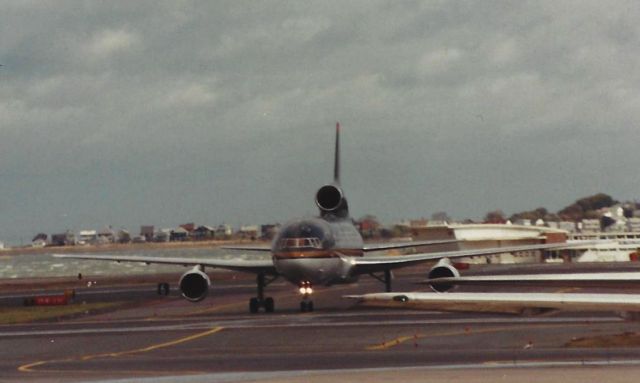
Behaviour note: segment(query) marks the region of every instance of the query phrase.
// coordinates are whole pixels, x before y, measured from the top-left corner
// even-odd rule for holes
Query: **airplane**
[[[366,253],[385,250],[409,248],[456,242],[452,240],[399,243],[365,244],[362,237],[354,225],[349,213],[347,200],[340,184],[340,124],[336,123],[334,159],[334,178],[332,183],[326,184],[318,189],[315,196],[315,202],[319,210],[319,216],[294,220],[282,226],[269,247],[253,246],[231,246],[224,249],[266,252],[271,252],[271,259],[247,260],[239,259],[191,258],[112,255],[52,254],[56,257],[106,261],[151,263],[193,266],[179,279],[179,287],[184,298],[192,302],[198,302],[206,297],[211,283],[205,271],[206,267],[219,268],[256,274],[257,295],[249,299],[249,311],[256,314],[261,308],[268,313],[273,312],[275,305],[273,298],[265,296],[264,289],[276,279],[281,277],[297,287],[301,295],[300,312],[314,311],[312,298],[313,286],[355,283],[361,275],[370,275],[385,284],[385,291],[390,292],[393,269],[434,261],[440,261],[428,273],[429,278],[459,276],[458,271],[448,259],[464,257],[521,251],[571,248],[569,243],[557,243],[415,254],[402,256],[382,255],[365,256]]]

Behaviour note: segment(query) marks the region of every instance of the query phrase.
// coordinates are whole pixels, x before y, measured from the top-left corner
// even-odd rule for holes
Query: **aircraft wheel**
[[[272,297],[267,297],[264,302],[265,312],[270,313],[272,313],[274,310],[274,301]]]
[[[303,312],[311,312],[314,310],[313,301],[301,301],[300,306],[300,311]]]
[[[257,313],[259,309],[259,303],[257,298],[251,298],[249,304],[249,308],[251,313]]]

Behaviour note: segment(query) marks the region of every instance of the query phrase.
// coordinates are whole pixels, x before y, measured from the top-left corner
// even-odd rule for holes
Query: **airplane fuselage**
[[[358,279],[352,272],[353,267],[352,258],[363,256],[363,240],[360,234],[353,224],[350,218],[323,217],[298,220],[285,224],[274,239],[272,245],[272,255],[275,268],[282,277],[294,284],[328,285],[353,282]]]

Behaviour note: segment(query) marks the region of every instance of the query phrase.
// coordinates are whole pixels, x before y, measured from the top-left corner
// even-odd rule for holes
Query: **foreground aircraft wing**
[[[344,298],[357,300],[361,304],[367,306],[446,311],[487,312],[520,313],[532,313],[553,310],[586,311],[619,311],[640,312],[640,295],[634,294],[592,294],[560,293],[414,293],[376,293],[360,295],[349,295]]]
[[[594,241],[577,241],[573,242],[568,242],[548,244],[541,244],[518,246],[490,248],[466,250],[437,252],[398,256],[370,256],[355,258],[353,260],[354,268],[356,274],[363,274],[387,270],[409,266],[425,262],[439,260],[445,258],[457,258],[486,255],[524,251],[541,250],[550,250],[569,249],[574,246],[581,246],[594,243]]]
[[[484,285],[535,286],[600,287],[616,287],[633,286],[638,287],[640,284],[640,272],[602,272],[598,273],[575,273],[553,274],[492,275],[449,277],[427,279],[421,283],[437,286],[440,284],[449,285]]]
[[[261,260],[230,260],[211,258],[193,258],[171,257],[156,257],[128,255],[105,255],[83,254],[53,254],[54,257],[76,259],[104,261],[127,262],[135,262],[149,264],[162,264],[171,265],[194,266],[200,265],[200,266],[255,273],[262,273],[276,275],[277,273],[271,259]]]
[[[414,247],[447,244],[460,242],[460,240],[451,239],[453,240],[442,240],[422,241],[400,242],[393,243],[395,242],[372,244],[365,244],[363,248],[365,252],[379,251],[388,250],[409,248]]]

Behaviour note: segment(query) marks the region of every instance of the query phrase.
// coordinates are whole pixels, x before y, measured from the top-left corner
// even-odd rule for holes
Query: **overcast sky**
[[[387,224],[403,218],[427,217],[440,210],[455,218],[481,218],[488,210],[501,209],[507,214],[543,206],[555,211],[581,197],[603,191],[620,200],[639,198],[640,44],[640,1],[509,1],[341,1],[156,1],[37,1],[0,1],[0,161],[0,241],[27,242],[35,233],[115,226],[137,232],[141,223],[170,228],[184,222],[245,224],[274,222],[315,213],[314,192],[331,180],[335,121],[343,125],[343,183],[354,218],[371,213]]]

